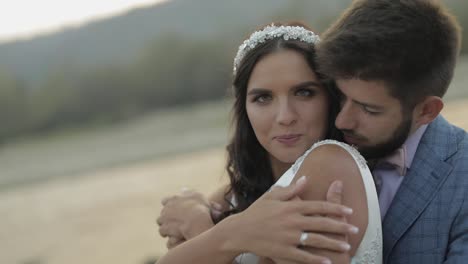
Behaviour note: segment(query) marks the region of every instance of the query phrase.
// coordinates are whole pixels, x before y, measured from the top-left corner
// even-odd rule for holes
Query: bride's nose
[[[279,100],[277,108],[277,115],[276,119],[278,123],[282,125],[287,126],[294,124],[297,120],[298,117],[297,112],[294,106],[288,99],[284,98]]]

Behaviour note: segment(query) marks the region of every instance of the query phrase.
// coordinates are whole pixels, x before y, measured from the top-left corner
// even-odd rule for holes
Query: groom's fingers
[[[167,223],[160,226],[158,230],[161,237],[183,237],[182,233],[179,229],[179,223],[175,223],[171,222],[172,223]]]
[[[168,237],[168,239],[166,243],[166,245],[167,249],[171,249],[180,244],[186,241],[184,240],[186,239],[184,239],[180,237]]]
[[[276,200],[286,201],[291,199],[300,194],[305,188],[307,184],[306,183],[306,178],[305,176],[301,176],[296,182],[295,184],[292,184],[286,187],[273,186],[269,192],[265,195],[265,198]]]
[[[214,223],[217,223],[222,215],[223,214],[222,207],[222,206],[214,202],[211,202],[210,211],[211,218]],[[218,205],[215,205],[216,204]]]

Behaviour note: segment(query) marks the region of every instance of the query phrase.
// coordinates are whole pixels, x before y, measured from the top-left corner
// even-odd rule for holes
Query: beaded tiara
[[[234,61],[233,72],[235,76],[238,66],[248,52],[255,48],[258,45],[272,39],[281,37],[285,40],[289,40],[292,39],[297,40],[311,44],[315,44],[321,39],[315,33],[300,26],[276,26],[272,24],[262,29],[251,34],[249,38],[244,41],[239,47],[236,55]]]

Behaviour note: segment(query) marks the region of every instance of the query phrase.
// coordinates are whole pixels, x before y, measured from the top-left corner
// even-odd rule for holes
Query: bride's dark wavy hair
[[[296,40],[285,40],[281,37],[265,41],[247,53],[238,66],[233,82],[234,104],[232,110],[232,119],[231,124],[234,128],[233,135],[227,147],[228,155],[226,169],[230,179],[230,187],[225,196],[226,201],[232,205],[232,209],[224,214],[222,218],[234,213],[243,211],[269,189],[274,183],[273,173],[268,152],[262,147],[256,137],[246,112],[246,103],[247,85],[252,72],[257,62],[267,55],[282,50],[292,50],[302,54],[311,68],[316,74],[326,89],[330,103],[329,112],[329,120],[327,138],[341,139],[341,135],[334,125],[334,121],[339,109],[339,102],[337,90],[332,81],[328,79],[317,71],[315,59],[315,45]],[[274,24],[278,26],[284,25],[289,26],[300,26],[308,29],[304,24],[295,22],[286,24]],[[236,200],[236,204],[232,204],[230,198],[233,194]]]

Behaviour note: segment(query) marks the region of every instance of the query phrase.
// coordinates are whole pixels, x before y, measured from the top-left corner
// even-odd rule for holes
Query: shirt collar
[[[413,133],[408,137],[403,145],[406,149],[405,164],[406,168],[410,168],[414,158],[417,148],[422,137],[427,128],[427,125],[423,125],[420,127]]]

